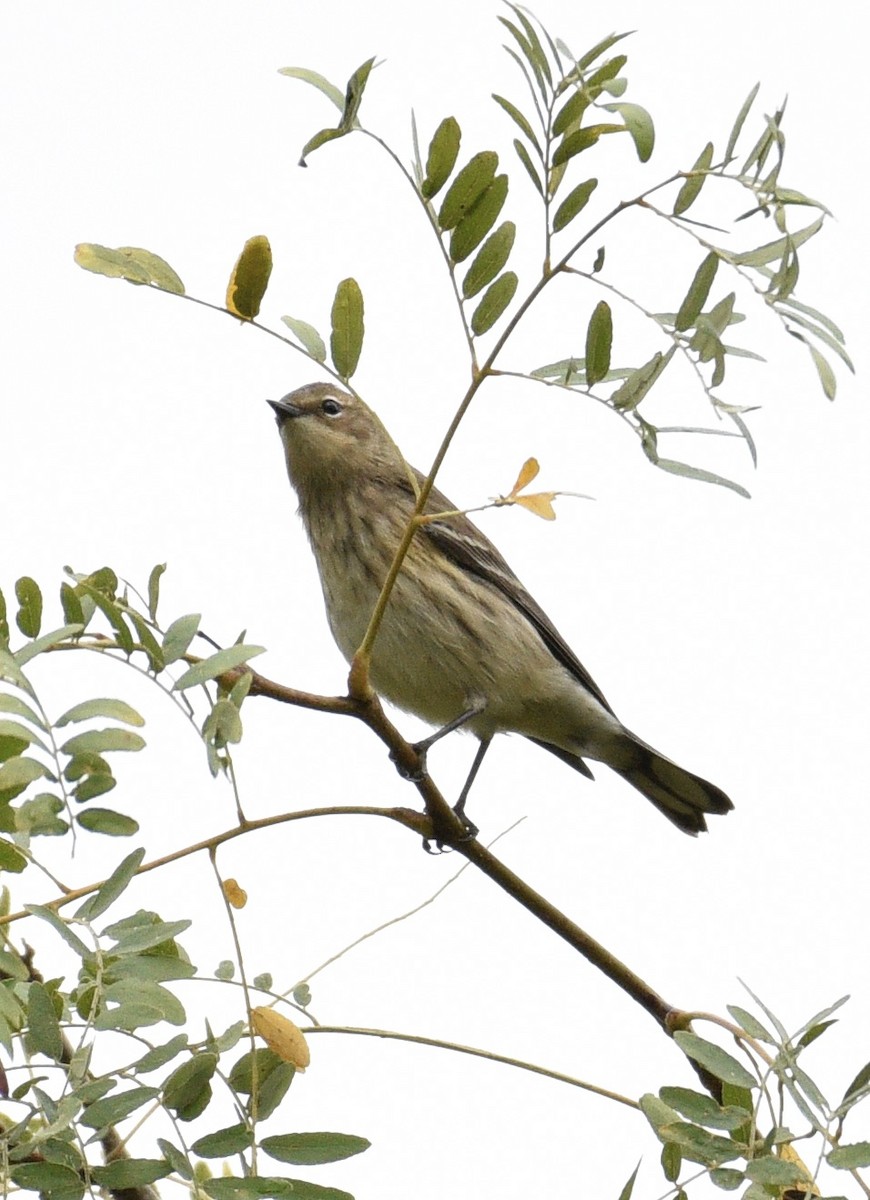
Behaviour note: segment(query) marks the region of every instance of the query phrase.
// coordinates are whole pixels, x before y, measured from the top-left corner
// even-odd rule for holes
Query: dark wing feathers
[[[484,581],[512,603],[535,629],[552,654],[609,712],[613,711],[600,689],[546,614],[526,589],[490,540],[465,515],[456,515],[442,521],[434,521],[421,526],[417,536],[428,537],[443,554],[459,566]],[[425,512],[430,513],[455,511],[455,505],[437,489],[433,488],[427,501]],[[414,473],[421,485],[424,478],[416,469]]]

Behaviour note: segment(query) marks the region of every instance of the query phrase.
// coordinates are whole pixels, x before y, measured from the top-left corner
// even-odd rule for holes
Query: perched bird
[[[378,695],[440,729],[420,746],[426,749],[442,732],[462,725],[481,742],[456,810],[462,813],[469,788],[494,734],[518,732],[591,779],[586,757],[606,764],[646,797],[679,828],[692,836],[706,829],[705,813],[724,814],[734,806],[722,790],[664,757],[621,724],[596,683],[488,538],[464,515],[447,515],[418,526],[395,583],[373,648],[369,678]],[[341,653],[350,661],[363,639],[393,557],[413,511],[422,474],[409,466],[378,417],[362,400],[331,383],[311,383],[270,404],[276,415],[290,477],[319,571],[330,628]],[[424,512],[451,513],[456,507],[434,487]]]

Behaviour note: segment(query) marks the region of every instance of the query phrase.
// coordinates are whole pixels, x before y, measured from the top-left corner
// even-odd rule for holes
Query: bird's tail
[[[733,808],[731,800],[721,789],[672,762],[635,736],[626,731],[631,743],[632,754],[624,756],[631,761],[607,763],[612,767],[682,831],[692,836],[707,830],[705,814],[725,814]]]

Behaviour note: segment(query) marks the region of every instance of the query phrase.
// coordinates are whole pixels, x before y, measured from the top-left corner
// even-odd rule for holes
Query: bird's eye
[[[342,405],[335,397],[327,397],[321,404],[322,411],[327,415],[333,417],[338,415],[342,410]]]

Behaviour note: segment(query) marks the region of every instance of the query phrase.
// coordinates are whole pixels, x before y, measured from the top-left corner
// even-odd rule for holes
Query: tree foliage
[[[337,1200],[347,1193],[284,1173],[285,1166],[318,1167],[361,1153],[369,1143],[357,1134],[288,1129],[284,1099],[309,1057],[302,1025],[313,1022],[308,985],[247,974],[242,952],[208,972],[198,963],[189,919],[127,906],[127,889],[134,877],[194,853],[210,854],[229,922],[246,901],[243,889],[218,871],[217,847],[263,826],[319,814],[290,812],[255,823],[244,818],[231,754],[243,735],[242,710],[249,694],[363,720],[413,776],[420,759],[370,696],[315,697],[263,679],[247,665],[264,649],[244,641],[206,649],[199,614],[163,615],[158,564],[140,593],[108,567],[68,575],[60,585],[57,624],[44,631],[46,603],[35,579],[18,578],[9,607],[0,592],[0,866],[15,886],[38,871],[40,838],[135,838],[139,828],[115,776],[117,756],[143,750],[143,718],[127,700],[98,693],[52,715],[40,695],[33,666],[83,652],[127,663],[157,686],[203,741],[207,770],[227,778],[237,799],[237,827],[151,862],[142,846],[122,856],[104,879],[14,911],[10,890],[3,890],[0,962],[0,1044],[7,1059],[0,1119],[5,1171],[18,1190],[69,1200],[97,1191],[148,1197],[162,1180],[219,1200],[294,1196]],[[737,294],[774,313],[785,331],[807,347],[825,395],[833,400],[836,385],[830,353],[851,368],[842,333],[828,317],[795,297],[802,249],[824,227],[825,206],[779,181],[784,164],[783,106],[761,120],[754,142],[739,151],[759,90],[753,87],[718,151],[709,140],[691,165],[659,177],[631,199],[618,198],[620,179],[599,153],[604,142],[622,143],[648,171],[656,137],[652,116],[627,94],[625,34],[608,36],[577,56],[516,4],[500,20],[519,75],[519,96],[493,96],[499,118],[509,121],[513,155],[507,169],[496,150],[464,147],[460,121],[446,115],[421,149],[416,129],[409,163],[364,125],[361,114],[375,59],[365,60],[342,89],[309,68],[287,67],[283,73],[320,91],[337,108],[338,123],[315,131],[302,148],[302,163],[349,135],[372,139],[409,184],[421,217],[431,229],[468,350],[469,383],[425,486],[420,509],[459,422],[484,381],[504,373],[603,404],[631,430],[648,461],[666,471],[747,494],[742,484],[659,453],[663,435],[692,432],[734,437],[755,453],[745,410],[723,396],[730,361],[761,356],[730,341],[730,329],[743,321]],[[414,777],[425,811],[344,807],[385,817],[454,848],[500,883],[645,1007],[692,1065],[704,1091],[668,1085],[633,1102],[662,1143],[662,1171],[677,1197],[702,1173],[724,1191],[740,1189],[747,1199],[815,1193],[820,1164],[855,1175],[870,1164],[870,1143],[846,1139],[845,1124],[870,1091],[870,1065],[862,1066],[838,1103],[829,1101],[803,1067],[804,1052],[831,1027],[841,1000],[791,1032],[754,996],[754,1011],[731,1006],[728,1019],[681,1011],[658,996],[464,834],[432,780]],[[606,243],[629,211],[692,242],[699,261],[690,279],[663,278],[655,308],[627,294],[606,272]],[[363,290],[347,277],[336,285],[327,335],[302,317],[283,316],[286,345],[346,384],[357,374],[365,339]],[[576,287],[577,339],[556,362],[513,370],[504,365],[515,328],[543,306],[557,276]],[[76,261],[85,269],[187,299],[180,276],[158,254],[139,248],[87,244],[76,247]],[[255,326],[273,265],[269,240],[261,234],[248,240],[230,274],[223,312]],[[650,397],[679,360],[690,364],[710,427],[665,427],[655,422]],[[219,1031],[187,1013],[177,985],[194,977],[243,988],[244,1016]],[[763,241],[743,250],[726,249],[721,231],[695,216],[714,186],[740,197],[735,221],[765,225]],[[18,930],[39,921],[77,968],[48,979]],[[539,467],[529,458],[512,489],[498,500],[552,519],[555,493],[527,493]],[[653,328],[660,347],[644,361],[618,338],[623,315],[634,310]],[[541,247],[541,272],[522,287],[511,256],[522,241]],[[528,227],[511,214],[512,187],[532,188],[538,216]],[[696,1033],[706,1021],[731,1049]],[[808,209],[812,219],[794,230],[789,223]],[[117,1131],[144,1126],[130,1142]],[[636,1170],[621,1194],[631,1196]],[[814,1159],[797,1142],[812,1142]]]

